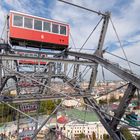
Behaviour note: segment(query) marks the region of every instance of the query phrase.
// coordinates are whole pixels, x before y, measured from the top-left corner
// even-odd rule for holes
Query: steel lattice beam
[[[88,54],[82,53],[72,52],[71,51],[67,52],[68,55],[75,56],[79,56],[77,57],[87,59],[92,61],[94,62],[90,62],[84,61],[82,61],[82,64],[86,64],[86,62],[89,64],[94,65],[95,65],[95,62],[100,64],[107,69],[116,75],[125,80],[130,82],[134,85],[139,89],[140,89],[140,78],[136,75],[119,66],[120,65],[113,64],[115,63],[108,60],[95,55]],[[4,59],[10,60],[9,59],[13,60],[20,59],[20,60],[24,58],[29,60],[30,59],[32,58],[23,57],[23,58],[19,56],[11,55],[12,56],[6,55],[2,55],[0,53],[0,57],[1,56],[3,60]],[[50,58],[53,60],[51,61],[57,61],[58,59],[59,63],[61,60],[63,63],[63,60],[57,58],[57,59]],[[73,62],[73,64],[75,60],[67,60],[65,61],[70,63]],[[38,60],[38,61],[42,59],[43,58],[38,59],[34,58],[31,59],[34,60]],[[46,57],[45,61],[49,60],[49,58],[47,59]],[[80,64],[80,61],[75,64]]]
[[[68,98],[69,97],[73,98],[76,97],[74,98],[81,97],[90,97],[93,95],[89,94],[84,94],[82,95],[78,93],[73,93],[69,94],[70,93],[64,93],[64,95],[59,94],[49,95],[32,94],[26,95],[28,94],[24,95],[21,95],[17,97],[19,98],[15,97],[17,98],[12,97],[8,97],[4,98],[6,97],[1,96],[0,101],[3,101],[9,103],[21,103],[32,102],[39,101],[52,100],[66,98],[68,94]]]
[[[103,125],[107,131],[113,139],[114,140],[120,140],[119,136],[117,135],[115,131],[112,130],[114,129],[110,129],[110,126],[108,122],[109,121],[111,120],[104,115],[106,114],[104,114],[100,111],[101,109],[98,105],[94,99],[89,99],[85,97],[84,99],[85,103],[91,105],[89,106],[93,106],[92,110],[96,112],[96,113],[100,119],[100,121]]]
[[[37,130],[36,128],[36,132],[35,130],[34,134],[31,139],[32,140],[34,139],[42,128],[50,119],[54,114],[60,107],[63,101],[53,110],[53,111],[47,118],[40,126]]]
[[[94,108],[89,108],[94,111],[95,111],[95,112],[100,119],[101,122],[107,131],[113,139],[114,140],[120,140],[121,135],[120,138],[117,133],[118,132],[116,132],[112,129],[110,129],[110,125],[109,122],[111,121],[110,118],[108,118],[105,114],[101,112],[101,109],[94,99],[91,99],[87,97],[83,97],[85,103],[93,107]],[[72,87],[75,86],[71,84]],[[69,80],[68,84],[70,82]]]
[[[100,57],[96,55],[94,55],[82,53],[73,52],[69,51],[70,52],[65,52],[69,55],[74,56],[78,56],[78,57],[86,59],[91,60],[95,63],[95,62],[98,63],[113,73],[121,78],[126,81],[128,81],[134,85],[139,89],[140,89],[140,79],[138,75],[132,73],[128,70],[119,66],[119,65],[104,58]]]
[[[50,57],[44,58],[39,58],[31,57],[23,56],[12,54],[7,55],[5,54],[0,54],[1,61],[2,60],[29,60],[36,61],[51,62],[56,62],[69,63],[78,64],[89,65],[94,66],[94,63],[90,61],[78,60],[69,59],[55,58]]]
[[[104,18],[101,31],[98,43],[98,45],[97,49],[94,54],[102,57],[102,52],[103,46],[105,39],[108,26],[110,17],[110,13],[109,12],[105,13],[107,14]],[[88,89],[92,92],[92,88],[95,84],[97,74],[98,70],[97,72],[98,67],[98,63],[96,63],[94,68],[92,70],[90,80]]]
[[[120,102],[120,103],[117,109],[116,109],[114,117],[110,123],[111,128],[114,130],[116,130],[118,125],[120,121],[115,118],[121,119],[122,118],[124,114],[126,109],[128,106],[130,102],[133,97],[134,94],[136,90],[136,87],[130,83],[127,88],[121,101]]]

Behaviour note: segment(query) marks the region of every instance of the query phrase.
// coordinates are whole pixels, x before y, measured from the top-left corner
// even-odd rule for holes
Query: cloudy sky
[[[69,46],[74,49],[75,48],[80,48],[85,41],[87,37],[99,21],[101,17],[93,13],[73,7],[69,5],[63,3],[56,0],[0,0],[0,15],[1,19],[0,26],[0,36],[4,25],[4,22],[6,15],[10,10],[14,10],[23,12],[47,18],[54,19],[66,22],[70,24],[70,28],[71,34],[75,44],[75,47],[71,41]],[[123,46],[127,56],[129,60],[133,61],[140,64],[139,59],[140,61],[140,54],[139,56],[140,48],[140,13],[139,15],[140,9],[140,1],[138,0],[82,0],[67,0],[67,1],[95,10],[103,12],[110,11],[112,20],[115,26]],[[108,29],[104,46],[104,49],[107,49],[109,51],[122,57],[124,56],[118,42],[113,29],[111,23],[109,23]],[[90,49],[90,53],[93,53],[92,49],[96,49],[101,28],[101,23],[93,34],[86,45],[84,47],[83,51],[86,52]],[[116,62],[125,67],[128,68],[127,63],[123,61],[108,54],[105,54],[105,57],[115,62]],[[131,65],[133,71],[140,75],[140,68],[136,66]],[[110,77],[110,73],[106,73],[106,77]]]

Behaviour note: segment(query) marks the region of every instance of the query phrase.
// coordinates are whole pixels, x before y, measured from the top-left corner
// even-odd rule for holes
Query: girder
[[[64,76],[59,78],[62,78],[65,83],[66,81],[68,85],[72,87],[77,91],[82,91],[82,89],[78,86],[76,81],[75,78],[72,78],[72,79],[67,76]]]
[[[73,74],[73,78],[77,79],[75,77],[79,76],[78,75],[79,69],[79,64],[75,64],[77,65],[74,65]],[[76,57],[75,56],[75,60],[78,60],[80,58]]]
[[[51,85],[51,76],[53,72],[53,63],[49,63],[48,70],[48,78],[46,82],[47,82],[47,87],[48,85],[47,90],[45,86],[42,91],[44,93],[46,89],[47,94],[50,94],[50,88],[49,88]]]
[[[111,71],[123,79],[132,83],[132,85],[133,85],[140,89],[140,79],[135,75],[129,71],[121,67],[117,64],[113,64],[115,63],[109,61],[94,54],[94,55],[87,54],[83,53],[69,52],[67,52],[68,55],[77,56],[77,57],[87,59],[91,61],[95,64],[95,63],[100,64],[106,68],[107,69]],[[60,93],[57,97],[57,95],[54,95],[50,97],[45,97],[43,96],[39,97],[33,96],[35,97],[30,96],[22,97],[18,99],[18,98],[6,100],[3,101],[7,102],[5,101],[12,103],[30,102],[35,101],[40,101],[50,99],[55,99],[64,98],[67,96],[61,96]],[[116,140],[119,140],[120,136],[118,136],[117,132],[113,132],[115,131],[112,129],[110,129],[110,125],[109,123],[110,121],[105,115],[101,114],[98,111],[99,109],[96,105],[97,109],[95,110],[99,117],[102,123],[106,129],[109,133],[112,138]],[[72,87],[75,87],[75,84],[68,78],[61,76],[61,78],[64,78],[67,83],[68,80],[69,82]],[[95,102],[94,102],[90,99],[87,98],[86,101],[89,104],[93,106],[95,106]],[[85,96],[77,95],[76,94],[74,95],[71,94],[70,96],[73,97],[87,97],[86,93]],[[118,125],[118,120],[114,123],[116,124],[117,121],[117,123]],[[91,96],[90,94],[89,98]],[[116,127],[115,130],[116,131]],[[91,101],[88,101],[89,100]],[[128,103],[127,104],[128,106]]]
[[[34,134],[31,139],[32,140],[34,139],[42,128],[50,119],[54,114],[60,107],[62,103],[62,101],[53,111],[47,118],[41,125],[38,129],[37,128]]]
[[[4,54],[0,54],[1,61],[2,60],[29,60],[36,61],[51,62],[56,62],[69,63],[78,64],[89,65],[93,66],[94,64],[94,63],[90,61],[76,60],[70,59],[56,58],[49,57],[45,58],[39,58],[31,57],[23,56],[12,54],[7,54],[9,55]]]
[[[120,103],[117,109],[116,109],[114,117],[110,123],[111,128],[114,130],[116,130],[118,125],[120,121],[115,118],[121,119],[122,118],[124,114],[126,109],[128,106],[130,102],[133,97],[134,94],[136,90],[136,87],[130,83],[127,88],[121,101],[120,102]]]
[[[110,13],[108,12],[106,12],[106,16],[104,18],[101,31],[98,43],[98,45],[97,49],[94,54],[99,56],[102,57],[102,55],[103,51],[102,53],[103,46],[105,39],[108,26],[110,17]],[[95,84],[96,79],[97,75],[98,64],[97,62],[92,70],[90,80],[88,89],[92,92],[92,88]]]
[[[21,74],[26,74],[31,75],[36,78],[39,79],[44,79],[48,78],[48,73],[46,72],[35,72],[37,73],[31,72],[26,73],[28,72],[24,73],[26,72],[18,72]],[[60,78],[66,76],[63,74],[53,74],[52,73],[51,78]],[[10,75],[11,77],[11,74]],[[14,75],[13,74],[13,76],[14,76]]]
[[[120,140],[120,139],[116,132],[112,129],[110,129],[110,127],[109,123],[110,119],[106,117],[104,113],[101,112],[101,109],[94,99],[89,99],[85,97],[86,98],[83,98],[85,102],[86,103],[94,108],[90,108],[94,111],[95,111],[98,116],[100,120],[100,121],[110,135],[113,139],[114,140]]]
[[[94,62],[98,63],[110,71],[124,80],[129,82],[136,86],[139,90],[140,88],[140,80],[139,76],[129,71],[129,70],[122,67],[117,64],[106,59],[98,56],[97,55],[93,55],[89,54],[81,53],[69,51],[70,52],[65,52],[69,55],[74,56],[78,56],[78,57],[86,59],[91,60]]]
[[[48,52],[42,51],[38,51],[32,50],[32,54],[33,53],[42,54],[42,53],[48,55],[57,55],[61,52],[53,51],[46,51]],[[30,53],[31,51],[31,50],[27,50],[19,49],[13,49],[14,52],[21,52]]]
[[[51,95],[44,95],[32,93],[32,94],[19,95],[16,97],[11,97],[5,96],[7,97],[2,96],[0,97],[0,101],[3,101],[9,103],[23,103],[30,102],[41,101],[52,100],[66,98],[68,95],[68,99],[70,96],[71,98],[84,97],[89,97],[93,96],[91,94],[87,94],[83,93],[84,94],[76,93],[64,93],[64,95],[59,94],[59,93]]]
[[[100,121],[110,135],[113,139],[114,140],[120,140],[121,137],[121,140],[125,140],[123,136],[122,137],[121,133],[118,133],[120,132],[112,129],[111,129],[110,125],[111,119],[112,118],[110,118],[106,115],[104,114],[106,113],[103,113],[100,107],[96,102],[95,100],[90,97],[83,97],[85,103],[91,106],[90,109],[91,110],[95,111],[95,112],[99,118],[100,120]],[[69,84],[73,87],[75,85],[71,84]],[[69,79],[68,84],[70,81]]]

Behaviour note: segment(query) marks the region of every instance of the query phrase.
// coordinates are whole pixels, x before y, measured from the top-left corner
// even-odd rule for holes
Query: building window
[[[66,27],[64,26],[60,26],[60,34],[65,35],[66,35]]]
[[[42,59],[43,58],[46,58],[46,54],[41,54]]]
[[[13,25],[21,27],[23,26],[23,17],[21,16],[14,15],[14,18]]]
[[[31,28],[32,30],[33,26],[33,19],[29,18],[26,18],[25,16],[24,21],[24,27],[29,28]]]
[[[103,139],[103,135],[101,135],[101,139]]]
[[[35,55],[31,53],[30,56],[34,56]]]
[[[43,30],[46,31],[50,32],[51,30],[51,23],[47,22],[44,22],[43,26]]]
[[[38,57],[38,54],[34,53],[34,56],[37,57]]]
[[[42,21],[38,20],[34,20],[34,29],[41,30],[42,30]]]
[[[56,24],[52,24],[52,32],[55,33],[59,33],[59,29],[57,28],[60,27]]]

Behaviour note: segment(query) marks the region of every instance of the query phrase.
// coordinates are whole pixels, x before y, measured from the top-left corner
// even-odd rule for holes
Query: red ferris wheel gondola
[[[9,40],[12,45],[35,47],[36,48],[41,48],[59,50],[63,50],[68,47],[69,43],[69,25],[64,23],[53,20],[45,19],[47,18],[42,18],[35,16],[14,11],[10,11],[9,29]]]

